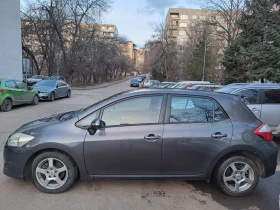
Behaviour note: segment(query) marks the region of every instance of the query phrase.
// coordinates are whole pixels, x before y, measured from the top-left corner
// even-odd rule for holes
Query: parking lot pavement
[[[99,180],[87,182],[78,181],[72,189],[62,194],[53,195],[41,193],[35,188],[31,182],[26,182],[19,180],[12,179],[0,173],[0,209],[69,209],[78,209],[82,210],[93,209],[118,209],[122,210],[153,209],[184,209],[205,210],[213,209],[217,210],[222,209],[246,209],[250,210],[265,209],[273,210],[278,208],[280,188],[280,169],[275,176],[261,181],[253,195],[242,198],[232,198],[224,195],[214,186],[205,182],[189,182],[174,180],[161,180],[147,181],[131,180],[127,181],[111,180]],[[0,167],[2,170],[3,164],[2,154],[4,145],[10,133],[23,124],[33,120],[53,114],[83,108],[116,93],[131,89],[129,86],[129,80],[125,82],[101,89],[89,90],[73,90],[71,99],[61,99],[54,102],[42,102],[37,106],[23,106],[14,108],[11,112],[6,113],[0,112]]]

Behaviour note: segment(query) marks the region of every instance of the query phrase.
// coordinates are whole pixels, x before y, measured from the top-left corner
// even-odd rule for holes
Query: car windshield
[[[44,86],[53,87],[56,85],[56,82],[51,80],[43,80],[45,81],[41,81],[37,83],[36,83],[34,87]]]
[[[138,79],[135,78],[130,81],[134,82],[138,82]]]
[[[240,87],[227,86],[229,87],[224,87],[217,90],[216,91],[216,92],[227,93],[231,93],[239,88]]]
[[[41,76],[37,75],[35,75],[30,78],[32,79],[41,79]]]

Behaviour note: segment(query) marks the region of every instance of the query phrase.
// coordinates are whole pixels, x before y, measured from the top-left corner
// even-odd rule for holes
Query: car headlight
[[[8,146],[17,147],[21,147],[30,141],[36,138],[33,136],[22,133],[17,133],[12,135],[11,135],[8,140],[7,143]]]

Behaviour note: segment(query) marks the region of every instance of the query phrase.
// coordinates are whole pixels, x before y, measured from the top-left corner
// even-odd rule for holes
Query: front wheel
[[[69,90],[68,89],[67,96],[65,97],[70,98],[71,96],[71,91]]]
[[[54,101],[55,99],[55,93],[53,92],[51,92],[50,99],[50,101]]]
[[[35,95],[32,101],[32,105],[38,105],[39,101],[39,97],[36,95]]]
[[[47,193],[60,193],[64,192],[70,188],[75,182],[77,178],[78,170],[73,160],[67,155],[63,153],[55,151],[47,151],[49,152],[44,152],[38,155],[34,160],[32,166],[32,177],[34,185],[41,191]]]
[[[233,156],[223,161],[220,165],[219,165],[215,175],[216,182],[218,186],[222,191],[228,195],[233,196],[239,197],[240,196],[244,196],[248,195],[253,192],[258,183],[259,177],[259,171],[255,163],[250,159],[244,156]]]

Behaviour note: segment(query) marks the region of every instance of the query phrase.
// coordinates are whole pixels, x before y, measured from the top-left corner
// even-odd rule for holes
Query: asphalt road
[[[173,209],[206,210],[213,209],[218,210],[222,209],[255,210],[261,209],[268,210],[274,210],[279,209],[280,179],[280,158],[278,158],[279,166],[277,172],[274,176],[267,179],[261,180],[253,195],[241,198],[234,198],[227,196],[220,192],[216,186],[201,181],[197,182],[193,181],[189,182],[174,180],[153,180],[149,181],[135,180],[126,181],[112,180],[101,180],[85,182],[78,181],[72,189],[62,194],[52,195],[42,193],[35,188],[31,182],[27,182],[10,178],[0,173],[0,209],[6,210],[23,209],[69,209],[67,210],[77,209],[81,210],[96,209],[104,210],[111,209],[117,210],[158,209]],[[88,90],[74,90],[70,99],[61,99],[54,102],[42,102],[37,106],[22,106],[15,108],[9,113],[0,112],[0,147],[3,148],[7,138],[12,132],[23,124],[33,120],[53,114],[82,108],[116,93],[131,89],[128,81],[122,83],[100,89]],[[3,167],[2,150],[0,148],[0,169]]]

